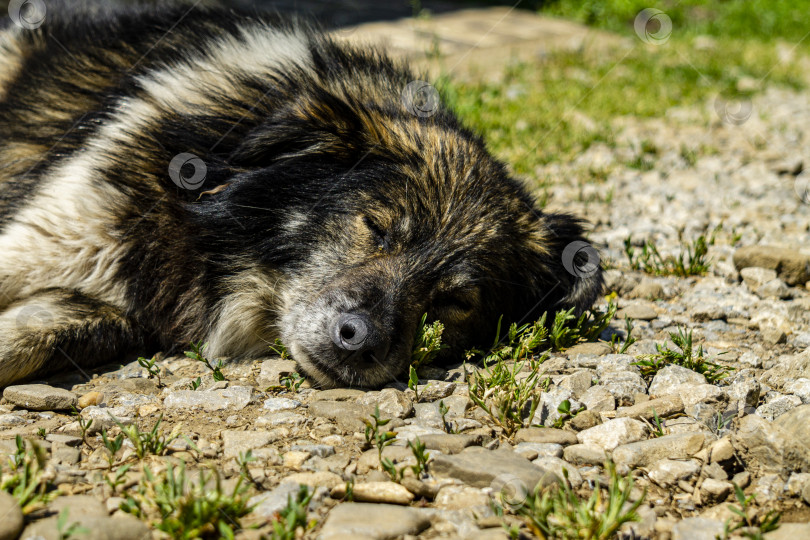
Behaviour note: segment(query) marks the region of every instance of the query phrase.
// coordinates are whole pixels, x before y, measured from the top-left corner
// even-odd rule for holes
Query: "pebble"
[[[261,416],[256,419],[256,427],[289,426],[300,426],[307,423],[307,417],[302,414],[289,411],[283,411],[272,414]]]
[[[719,520],[710,519],[698,517],[692,517],[681,520],[674,525],[671,536],[672,540],[716,540],[717,537],[722,537],[724,523]]]
[[[331,472],[325,471],[320,471],[316,472],[301,472],[286,476],[282,481],[296,484],[300,484],[315,488],[322,486],[330,490],[336,486],[345,483],[341,476]]]
[[[361,405],[368,407],[369,410],[374,411],[374,406],[379,406],[381,417],[386,418],[406,418],[412,415],[414,411],[413,399],[407,393],[391,388],[386,388],[378,392],[369,392],[362,396],[356,402]]]
[[[474,487],[490,487],[497,477],[518,478],[526,485],[526,489],[533,489],[538,485],[543,487],[556,483],[556,477],[553,473],[536,466],[525,458],[509,450],[499,450],[491,451],[476,447],[471,447],[456,455],[440,455],[435,457],[430,465],[431,473],[436,476],[454,478]]]
[[[96,391],[92,391],[83,395],[78,399],[77,404],[80,409],[85,408],[89,406],[96,406],[102,403],[104,399],[104,394],[100,392]]]
[[[723,502],[733,490],[733,486],[730,482],[718,480],[711,478],[706,478],[701,485],[700,491],[703,501],[708,504],[715,504]]]
[[[24,385],[7,386],[3,392],[3,397],[9,402],[19,407],[37,411],[45,411],[68,410],[77,405],[78,400],[77,396],[70,391],[42,384],[28,384]]]
[[[4,491],[0,490],[0,509],[2,509],[2,519],[0,519],[0,540],[15,540],[23,529],[24,521],[22,510],[14,497]]]
[[[677,365],[671,364],[661,369],[654,377],[650,384],[649,391],[650,396],[663,396],[676,393],[681,385],[690,385],[706,384],[706,379],[703,375],[691,370]]]
[[[778,418],[802,404],[802,400],[798,396],[792,395],[776,395],[764,404],[756,408],[756,414],[768,420],[773,420]]]
[[[794,540],[810,538],[810,523],[789,523],[781,522],[779,526],[776,530],[767,533],[763,536],[764,540]]]
[[[169,392],[164,401],[164,406],[168,409],[201,409],[208,412],[224,410],[243,410],[252,400],[253,388],[244,386],[231,386],[227,388],[216,390],[181,390]]]
[[[419,534],[430,526],[430,521],[428,517],[416,509],[397,505],[362,503],[344,503],[333,508],[328,515],[319,536],[324,540],[335,540],[349,538],[368,538],[378,540],[386,540],[409,535],[414,536]]]
[[[789,285],[802,285],[810,279],[810,257],[799,252],[797,250],[765,245],[747,246],[739,248],[734,252],[733,261],[738,270],[750,267],[758,267],[776,271],[779,277]]]
[[[621,445],[637,441],[645,437],[648,430],[646,425],[640,421],[629,418],[616,418],[608,421],[598,426],[582,431],[577,434],[578,441],[582,444],[599,447],[605,450],[612,450]]]
[[[746,285],[753,291],[757,289],[772,280],[777,279],[777,274],[775,270],[767,268],[756,267],[748,267],[740,269],[740,275]]]
[[[152,537],[147,524],[128,514],[117,515],[112,517],[105,516],[94,516],[76,517],[74,513],[75,508],[71,508],[68,514],[67,524],[75,523],[87,532],[74,532],[70,538],[77,540],[142,540]],[[58,515],[33,522],[26,527],[19,540],[33,540],[41,538],[52,539],[62,538],[58,525]]]
[[[604,465],[608,458],[606,451],[602,447],[580,444],[577,444],[565,447],[563,457],[568,462],[577,465],[587,465],[600,466]]]
[[[648,475],[651,480],[662,488],[667,489],[677,485],[681,481],[689,481],[699,473],[701,469],[699,462],[695,460],[681,460],[661,459],[652,464],[648,471]]]
[[[527,459],[534,459],[540,457],[552,457],[561,458],[563,455],[563,446],[555,443],[537,443],[521,442],[514,447],[514,451],[519,454],[526,456],[526,453],[532,453],[535,457]]]
[[[297,363],[292,360],[277,358],[270,358],[262,362],[258,379],[261,384],[269,386],[281,386],[281,378],[290,375],[298,370]]]
[[[336,422],[338,426],[344,431],[357,432],[362,432],[365,428],[365,424],[363,420],[369,419],[370,414],[374,412],[374,408],[372,406],[344,401],[317,401],[309,405],[309,412],[313,417],[327,418]]]
[[[652,306],[645,304],[632,304],[618,311],[616,315],[618,320],[623,320],[625,316],[631,319],[646,321],[650,321],[657,318],[658,314]]]
[[[260,448],[280,439],[283,435],[279,432],[267,431],[234,431],[226,430],[221,432],[221,436],[223,441],[223,453],[225,458],[234,458],[250,450]]]
[[[296,483],[287,482],[281,484],[269,491],[264,492],[254,496],[248,500],[248,504],[253,507],[252,514],[259,517],[267,519],[273,518],[287,506],[290,497],[295,497],[301,487]]]
[[[285,398],[269,398],[263,402],[263,409],[272,412],[295,409],[301,407],[302,403],[296,400]]]
[[[657,461],[664,458],[675,459],[683,459],[695,455],[702,448],[705,438],[703,433],[688,433],[674,434],[631,443],[616,447],[613,451],[612,456],[615,463],[629,468],[650,466]]]
[[[440,489],[435,498],[435,503],[437,507],[445,510],[465,510],[473,512],[488,508],[491,502],[490,497],[480,489],[462,485],[444,485]]]
[[[769,421],[757,415],[747,415],[740,420],[737,429],[731,433],[731,440],[737,454],[746,466],[747,470],[763,474],[767,473],[788,474],[794,471],[810,470],[810,452],[805,444],[802,430],[807,427],[794,424],[797,418],[784,415],[780,419],[780,424]],[[792,421],[786,430],[782,427],[785,423],[782,418]]]
[[[591,387],[581,395],[580,400],[588,410],[593,412],[614,411],[616,408],[616,400],[613,394],[602,385],[597,385]]]
[[[515,438],[516,443],[526,442],[539,443],[550,443],[559,444],[565,446],[578,443],[577,435],[569,431],[553,428],[522,428],[517,431]]]
[[[671,395],[660,398],[650,400],[617,410],[616,417],[619,418],[623,417],[638,418],[649,420],[653,419],[657,415],[660,419],[680,412],[684,411],[684,404],[681,398],[676,395]]]
[[[353,499],[358,502],[366,502],[392,504],[406,505],[413,501],[414,495],[404,487],[397,483],[389,481],[382,482],[371,482],[355,483],[352,489]],[[331,496],[334,498],[343,498],[346,494],[346,484],[340,484],[331,489]]]
[[[483,439],[479,436],[459,434],[429,434],[424,436],[420,439],[427,449],[432,450],[437,450],[445,454],[455,454],[459,453],[468,447],[473,446],[480,445]]]

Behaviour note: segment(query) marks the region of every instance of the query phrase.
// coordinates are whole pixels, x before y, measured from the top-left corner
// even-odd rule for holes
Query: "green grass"
[[[756,509],[751,507],[756,495],[746,496],[743,491],[738,485],[734,484],[734,492],[738,505],[728,505],[729,509],[735,516],[726,520],[723,533],[718,540],[728,540],[732,536],[742,536],[751,540],[763,540],[763,534],[779,529],[781,513],[774,511],[770,511],[763,515],[759,514]]]
[[[640,368],[642,376],[650,379],[662,369],[668,365],[675,364],[697,372],[703,374],[709,383],[716,383],[728,376],[733,369],[710,361],[706,358],[702,345],[694,347],[692,330],[685,331],[680,327],[677,333],[671,332],[669,336],[675,348],[671,348],[666,344],[662,345],[656,344],[657,353],[639,356],[634,364]]]
[[[538,166],[557,161],[570,161],[594,143],[615,144],[612,121],[623,116],[646,118],[665,117],[672,107],[698,107],[702,110],[720,94],[736,97],[749,95],[751,91],[737,91],[741,79],[760,80],[794,88],[803,88],[806,82],[797,60],[780,63],[776,36],[781,34],[788,42],[798,41],[807,25],[798,22],[810,9],[791,8],[783,0],[773,4],[761,2],[686,2],[672,12],[674,30],[668,42],[659,46],[647,45],[635,36],[632,24],[637,12],[650,3],[623,1],[582,3],[567,0],[547,3],[544,12],[592,23],[628,36],[626,45],[613,46],[607,45],[576,51],[551,53],[540,62],[515,64],[509,67],[502,82],[455,83],[449,78],[440,80],[437,85],[446,103],[453,107],[470,127],[484,136],[493,151],[510,165],[517,174],[534,177]],[[639,156],[626,165],[646,169],[654,155],[641,147]],[[712,150],[707,148],[688,148],[681,152],[689,164]],[[582,181],[599,183],[605,176],[605,171],[582,172]],[[711,34],[715,42],[712,47],[704,47],[697,36],[705,33]],[[712,12],[722,13],[721,19],[709,20],[707,10],[695,4],[711,4]],[[806,54],[810,49],[809,37],[797,51]],[[556,179],[539,178],[540,185],[551,183]],[[658,7],[664,11],[670,2]]]
[[[58,493],[50,484],[44,470],[46,462],[46,452],[36,442],[31,441],[27,444],[18,434],[15,439],[16,445],[16,452],[10,456],[6,464],[0,463],[0,491],[5,491],[16,499],[24,514],[28,514],[46,506]]]
[[[716,230],[707,238],[707,234],[701,234],[691,242],[684,242],[681,237],[682,248],[677,256],[662,256],[653,242],[646,240],[639,253],[633,245],[631,235],[624,240],[625,254],[632,269],[654,275],[663,276],[673,275],[683,277],[705,274],[709,269],[711,262],[708,258],[708,247],[714,244]]]
[[[605,494],[598,484],[588,499],[581,498],[563,479],[557,485],[540,492],[529,493],[527,499],[517,510],[517,514],[524,518],[528,526],[537,537],[564,540],[608,540],[614,538],[620,527],[625,523],[638,520],[637,509],[645,499],[644,495],[634,502],[630,503],[630,496],[633,486],[632,475],[622,476],[618,475],[613,464],[608,462],[607,468],[610,481]],[[564,468],[564,474],[567,480],[567,472]]]

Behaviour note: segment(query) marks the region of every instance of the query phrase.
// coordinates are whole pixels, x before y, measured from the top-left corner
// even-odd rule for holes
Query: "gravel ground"
[[[525,428],[508,438],[469,398],[462,368],[432,370],[418,398],[401,384],[378,391],[335,389],[268,390],[296,368],[292,362],[275,358],[223,368],[226,381],[215,382],[202,364],[181,356],[159,360],[162,388],[136,363],[95,373],[88,383],[77,374],[45,381],[48,386],[7,387],[0,402],[0,454],[13,454],[16,434],[35,441],[46,451],[45,476],[63,493],[47,506],[28,515],[21,538],[59,538],[57,513],[67,506],[70,518],[93,532],[74,532],[73,538],[163,538],[117,508],[147,465],[155,472],[184,459],[191,471],[212,464],[230,486],[241,473],[236,457],[250,449],[255,460],[247,465],[255,507],[242,523],[258,527],[238,533],[237,538],[259,538],[273,529],[269,524],[301,483],[314,488],[307,518],[318,522],[305,536],[327,538],[508,538],[490,502],[506,489],[548,483],[566,467],[570,486],[585,496],[605,474],[604,459],[610,455],[620,473],[635,477],[631,501],[647,493],[637,521],[622,528],[628,537],[701,540],[720,535],[734,499],[732,482],[756,497],[750,512],[762,517],[768,510],[782,511],[782,527],[765,538],[810,538],[810,292],[810,190],[810,140],[810,94],[772,88],[725,114],[721,103],[710,102],[702,109],[670,111],[662,120],[616,119],[616,145],[594,145],[572,164],[554,164],[537,171],[538,178],[555,178],[549,206],[584,214],[594,223],[593,241],[600,249],[620,311],[611,331],[624,332],[623,315],[630,317],[637,342],[621,355],[602,343],[584,343],[550,357],[543,366],[552,383],[543,395],[541,412],[551,421],[563,399],[583,410],[560,428]],[[630,269],[623,242],[630,235],[638,250],[644,240],[652,240],[662,254],[677,254],[687,242],[718,227],[707,274],[689,277],[655,276]],[[183,433],[162,454],[140,461],[126,442],[113,459],[113,472],[131,464],[116,492],[104,480],[110,463],[97,430],[120,431],[109,416],[150,429],[162,414],[161,430]],[[681,327],[690,330],[712,360],[733,370],[717,383],[687,368],[672,365],[645,379],[635,356],[652,353]],[[365,445],[364,423],[377,405],[398,437],[382,454],[399,465],[416,463],[405,442],[419,436],[431,455],[426,474],[409,474],[396,484],[381,470],[377,452]],[[19,537],[19,509],[0,492],[0,508],[9,509],[0,524],[0,539]],[[347,481],[353,480],[354,502],[343,502]],[[653,408],[664,423],[658,434],[651,416]],[[80,420],[94,419],[83,440]],[[199,375],[202,387],[191,391],[188,386]],[[450,408],[443,422],[438,401]]]

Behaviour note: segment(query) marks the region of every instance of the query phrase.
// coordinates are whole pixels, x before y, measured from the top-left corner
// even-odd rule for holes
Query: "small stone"
[[[295,473],[284,478],[281,483],[289,483],[305,485],[314,488],[322,486],[330,490],[336,486],[345,483],[341,477],[334,473],[326,471],[320,471],[318,472],[305,472]]]
[[[676,523],[672,529],[671,540],[716,540],[717,537],[722,537],[724,525],[722,521],[718,520],[698,517],[690,517],[682,520]]]
[[[315,456],[322,458],[326,458],[336,454],[335,447],[331,445],[321,444],[295,444],[290,447],[291,451],[298,451],[307,452]]]
[[[806,404],[810,403],[810,379],[806,378],[801,378],[796,380],[788,382],[785,386],[785,391],[795,396],[800,398],[802,403]]]
[[[280,386],[282,378],[288,376],[297,371],[297,363],[293,360],[289,360],[277,358],[270,358],[262,362],[258,379],[261,384],[269,386]]]
[[[780,523],[778,528],[775,530],[767,533],[763,536],[764,540],[797,540],[803,538],[810,538],[810,523]]]
[[[260,427],[281,426],[285,425],[290,426],[300,426],[307,423],[307,417],[301,414],[290,411],[282,411],[275,413],[259,417],[256,421],[256,426]]]
[[[751,477],[750,473],[747,471],[742,471],[734,475],[732,479],[732,484],[736,484],[742,489],[744,489],[750,485]]]
[[[75,523],[77,527],[89,531],[85,533],[73,533],[70,537],[79,540],[85,540],[89,539],[98,540],[141,540],[152,537],[148,526],[143,522],[132,516],[125,514],[117,515],[110,517],[106,515],[106,507],[104,516],[86,516],[76,519],[73,507],[68,513],[67,523],[71,525]],[[23,540],[38,538],[54,539],[63,537],[60,532],[58,515],[33,522],[26,527],[21,536]]]
[[[480,489],[468,486],[460,485],[446,485],[441,487],[435,499],[436,506],[444,510],[459,510],[478,509],[488,508],[491,502],[490,497]]]
[[[607,390],[603,385],[597,385],[591,387],[581,395],[580,400],[588,410],[596,413],[615,410],[616,406],[615,399],[612,393]]]
[[[347,388],[336,388],[319,391],[312,397],[316,401],[354,401],[364,396],[368,393],[361,390]]]
[[[15,540],[23,529],[24,521],[22,510],[14,497],[4,491],[0,490],[0,509],[2,509],[2,519],[0,519],[0,540]]]
[[[705,478],[700,488],[702,500],[709,504],[715,504],[723,502],[733,490],[733,486],[730,482],[718,480],[711,478]]]
[[[0,426],[10,426],[21,425],[26,423],[26,419],[18,414],[4,414],[0,416]]]
[[[42,384],[28,384],[24,385],[7,386],[3,392],[3,397],[9,402],[19,407],[31,410],[42,411],[68,410],[77,405],[78,399],[75,394],[67,390]]]
[[[705,438],[702,432],[665,435],[666,436],[631,443],[616,447],[613,452],[612,456],[615,463],[631,469],[637,467],[647,467],[661,459],[684,459],[694,455],[702,448]]]
[[[703,375],[683,367],[672,364],[661,369],[654,377],[649,388],[649,394],[652,396],[663,396],[676,393],[676,389],[681,385],[686,384],[698,385],[696,384],[706,384],[707,381]]]
[[[516,477],[526,484],[526,489],[532,490],[539,485],[543,487],[556,483],[556,475],[534,465],[529,461],[517,454],[509,450],[501,450],[491,451],[478,447],[471,447],[456,455],[440,455],[435,457],[430,465],[432,474],[437,476],[454,478],[474,487],[490,487],[497,478]]]
[[[98,405],[102,403],[104,399],[104,394],[100,392],[96,391],[92,391],[83,395],[78,399],[77,404],[80,409],[90,406]]]
[[[544,456],[536,459],[531,462],[545,470],[552,472],[561,480],[565,478],[563,470],[567,471],[568,482],[571,487],[575,489],[579,488],[583,482],[583,479],[577,468],[558,457],[548,456]]]
[[[601,423],[600,416],[595,412],[589,410],[585,410],[580,412],[570,420],[569,424],[574,430],[579,431],[589,429]]]
[[[344,503],[332,508],[320,532],[320,537],[324,540],[334,540],[350,538],[384,540],[396,538],[408,535],[416,536],[430,526],[430,520],[426,515],[413,508],[394,505],[363,503]]]
[[[775,270],[778,276],[788,284],[793,286],[803,284],[810,279],[810,257],[802,254],[796,250],[771,246],[746,246],[736,250],[733,256],[733,261],[738,271],[750,267],[757,267]]]
[[[783,395],[779,394],[771,398],[767,402],[756,409],[756,414],[768,420],[773,420],[778,418],[802,404],[801,398],[794,395]]]
[[[225,458],[234,458],[248,451],[266,446],[271,443],[279,439],[282,435],[269,431],[223,431],[221,435],[223,442],[223,452]]]
[[[415,413],[415,423],[421,426],[425,426],[441,430],[445,428],[438,404],[436,403],[417,403],[412,406]]]
[[[763,284],[763,285],[756,289],[757,296],[767,299],[767,298],[786,299],[790,298],[791,294],[789,289],[785,282],[777,278],[778,279],[773,279]]]
[[[650,468],[648,474],[651,480],[656,484],[665,489],[672,487],[683,481],[688,482],[700,472],[701,468],[699,462],[695,460],[682,460],[661,459],[653,464]]]
[[[637,394],[647,394],[647,384],[639,374],[628,370],[626,371],[610,372],[604,373],[600,376],[602,380],[601,385],[609,392],[610,392],[618,403],[624,405],[634,403],[634,396]]]
[[[171,409],[201,409],[209,412],[223,410],[242,410],[252,401],[253,388],[244,386],[230,386],[226,388],[217,390],[179,390],[169,392],[164,401],[164,407]]]
[[[738,362],[749,366],[755,368],[762,368],[762,360],[760,356],[750,351],[744,353],[738,358]]]
[[[810,405],[800,405],[776,419],[773,424],[786,431],[787,437],[798,442],[810,450]]]
[[[710,458],[712,463],[721,463],[732,459],[734,455],[734,449],[729,438],[727,437],[723,437],[714,443],[711,447],[711,451]]]
[[[663,298],[664,294],[664,289],[661,284],[648,278],[642,278],[641,282],[627,294],[627,298],[634,299],[639,299],[654,300]]]
[[[515,452],[526,457],[533,460],[539,457],[554,457],[559,458],[563,456],[563,448],[561,445],[553,443],[531,443],[523,442],[517,444],[514,448]],[[533,454],[534,457],[530,458],[527,456]]]
[[[787,339],[787,335],[785,331],[780,328],[771,326],[760,327],[760,332],[765,343],[771,345],[775,345],[785,343]]]
[[[302,466],[312,455],[310,452],[302,451],[288,451],[282,457],[282,463],[284,467],[295,470],[300,470]]]
[[[807,426],[798,423],[802,420],[808,421],[799,415],[788,413],[779,418],[776,422],[770,422],[757,415],[747,415],[740,420],[737,429],[731,433],[732,444],[748,471],[761,474],[773,473],[786,475],[794,471],[810,470],[810,453],[802,435],[802,430],[808,430]],[[795,411],[810,406],[804,405],[793,410]]]
[[[262,518],[269,519],[274,517],[287,506],[291,497],[294,498],[300,490],[299,484],[287,482],[281,484],[270,491],[263,492],[250,498],[248,504],[253,507],[252,514]]]
[[[645,304],[631,304],[616,313],[616,319],[623,320],[625,315],[626,316],[631,319],[647,321],[653,320],[657,318],[658,314],[652,306]]]
[[[777,274],[775,270],[766,268],[756,267],[748,267],[740,270],[740,276],[751,291],[754,291],[766,283],[777,278]]]
[[[602,466],[608,458],[606,451],[602,448],[596,446],[592,446],[580,444],[576,444],[564,448],[564,460],[576,465],[581,465]]]
[[[477,436],[460,434],[436,434],[432,435],[428,434],[420,438],[421,442],[430,450],[437,450],[445,454],[456,454],[471,446],[480,445],[482,441],[481,437]]]
[[[372,411],[374,411],[375,406],[379,406],[381,417],[386,418],[406,418],[412,415],[414,411],[414,405],[411,396],[402,391],[391,388],[386,388],[378,392],[369,392],[357,399],[357,403],[366,407]]]
[[[413,501],[414,495],[401,485],[397,483],[389,481],[382,482],[373,482],[355,483],[352,491],[354,500],[358,502],[367,502],[406,505]],[[343,498],[346,494],[346,483],[335,486],[331,491],[332,498]]]
[[[676,395],[670,395],[661,398],[649,400],[629,407],[621,408],[617,411],[616,418],[624,417],[639,418],[650,420],[656,415],[662,418],[684,411],[684,404],[681,398]]]
[[[341,429],[345,431],[358,432],[364,431],[365,427],[364,419],[369,419],[370,414],[374,412],[374,408],[367,405],[342,401],[317,401],[309,405],[309,412],[312,416],[317,417],[327,418],[335,421]]]
[[[553,443],[565,446],[578,443],[577,435],[569,431],[553,428],[522,428],[517,431],[515,438],[516,443],[526,442],[543,443]]]
[[[755,408],[759,402],[761,389],[761,385],[756,379],[750,378],[741,378],[733,382],[727,389],[727,393],[731,402],[737,404],[738,410],[749,408]]]
[[[263,402],[263,409],[274,412],[278,411],[295,409],[301,407],[302,403],[296,400],[285,398],[269,398]]]
[[[440,400],[448,397],[454,393],[458,385],[454,382],[449,382],[432,380],[425,385],[420,384],[417,388],[420,399],[423,401],[431,402]]]
[[[785,491],[792,496],[801,496],[802,492],[807,485],[810,484],[810,473],[804,473],[792,472],[785,486]]]
[[[592,386],[594,375],[588,371],[579,371],[569,375],[565,376],[561,378],[557,385],[561,388],[569,390],[573,396],[577,398],[587,391]]]
[[[566,352],[571,358],[577,355],[591,355],[602,356],[611,352],[610,346],[601,342],[584,342],[586,343],[581,343],[567,349]]]
[[[645,437],[647,433],[647,428],[645,424],[637,420],[629,418],[616,418],[608,421],[598,426],[582,431],[577,434],[578,441],[582,444],[600,447],[606,450],[612,450],[620,445],[626,444],[637,441]]]

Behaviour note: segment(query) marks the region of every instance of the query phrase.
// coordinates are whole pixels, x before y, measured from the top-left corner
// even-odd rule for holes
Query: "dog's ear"
[[[603,291],[604,287],[603,271],[599,252],[584,237],[584,222],[576,217],[563,213],[538,213],[539,217],[536,229],[532,236],[533,250],[537,258],[536,266],[533,271],[537,294],[545,297],[537,300],[547,311],[575,308],[577,314],[591,307]]]

